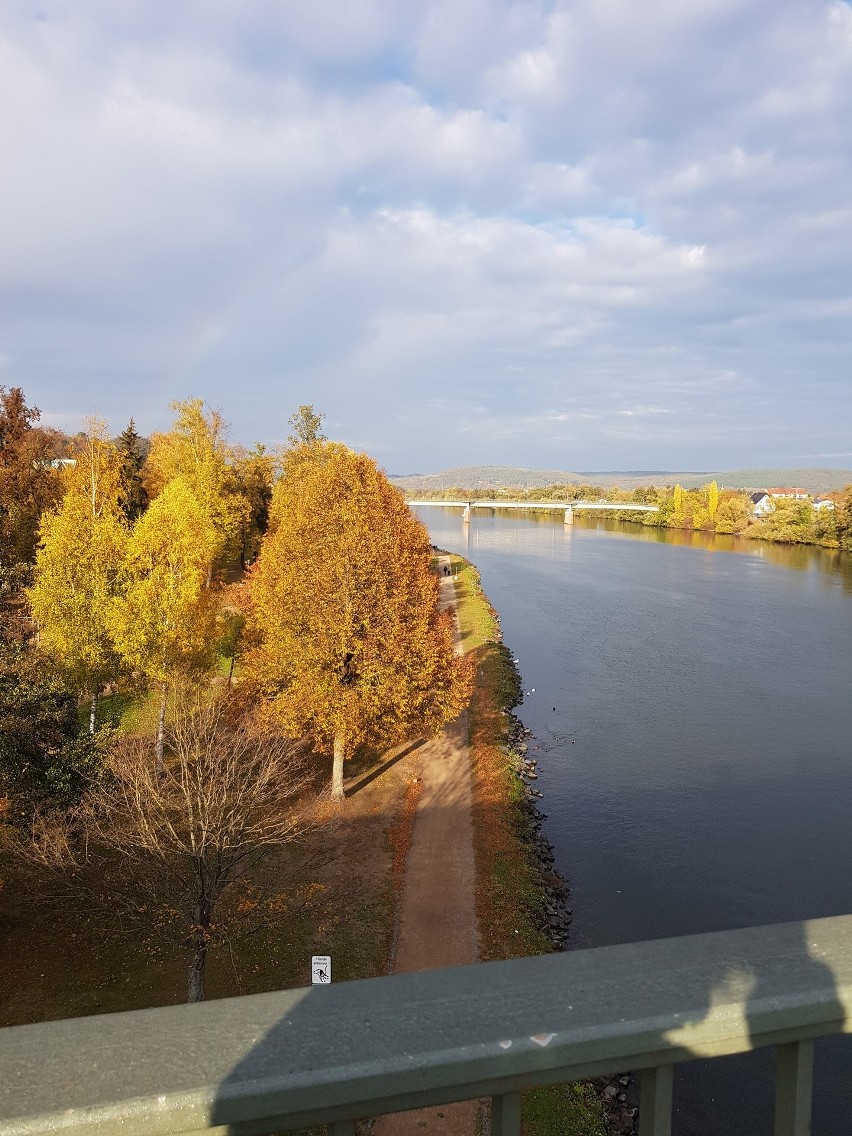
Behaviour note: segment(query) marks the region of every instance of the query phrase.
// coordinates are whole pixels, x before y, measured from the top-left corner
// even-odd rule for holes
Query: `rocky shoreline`
[[[507,737],[509,757],[513,759],[513,771],[524,787],[519,806],[527,832],[531,855],[537,866],[544,903],[537,927],[550,941],[556,951],[568,950],[573,911],[570,905],[570,890],[567,879],[554,867],[555,858],[552,845],[542,830],[546,815],[538,806],[544,795],[534,786],[537,779],[537,760],[528,757],[528,739],[535,736],[511,711],[506,710],[508,725]],[[591,1082],[602,1099],[610,1131],[625,1136],[636,1136],[638,1129],[638,1086],[632,1074],[624,1073],[596,1079]]]

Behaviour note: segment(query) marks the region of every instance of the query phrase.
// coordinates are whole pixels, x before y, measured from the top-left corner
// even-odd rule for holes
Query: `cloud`
[[[849,5],[655,0],[640,7],[623,0],[437,0],[407,7],[388,0],[322,0],[310,5],[186,1],[175,5],[45,0],[38,12],[14,2],[0,13],[0,136],[7,170],[0,184],[0,374],[69,428],[93,408],[123,424],[132,413],[146,431],[166,424],[169,399],[196,393],[221,406],[243,439],[282,437],[293,406],[309,400],[326,410],[344,437],[413,468],[495,460],[569,467],[760,464],[764,454],[842,452],[849,409],[852,214],[846,189],[852,178],[852,9]]]

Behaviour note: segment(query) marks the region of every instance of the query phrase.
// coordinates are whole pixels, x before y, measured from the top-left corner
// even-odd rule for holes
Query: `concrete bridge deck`
[[[602,501],[593,502],[581,500],[569,501],[529,501],[519,502],[515,501],[473,500],[408,500],[407,503],[412,506],[460,507],[464,509],[544,509],[565,512],[569,510],[607,510],[653,512],[659,511],[657,506],[644,504]]]

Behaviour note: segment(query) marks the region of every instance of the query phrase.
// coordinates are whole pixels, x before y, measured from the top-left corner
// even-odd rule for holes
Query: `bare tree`
[[[259,734],[244,722],[229,722],[221,700],[178,710],[166,736],[166,761],[161,771],[151,759],[149,738],[133,737],[122,740],[111,753],[108,776],[90,791],[77,815],[85,840],[118,852],[119,871],[135,894],[146,893],[158,904],[167,904],[180,918],[186,930],[189,947],[188,1001],[203,1001],[208,943],[217,929],[214,919],[223,895],[274,849],[298,840],[320,822],[319,802],[311,793],[311,775],[302,748],[286,739]]]

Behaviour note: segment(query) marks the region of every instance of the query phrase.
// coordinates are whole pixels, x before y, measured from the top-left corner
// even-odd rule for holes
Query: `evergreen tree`
[[[99,774],[102,760],[100,739],[81,731],[77,710],[77,693],[69,688],[58,675],[48,673],[41,658],[29,642],[33,629],[25,618],[16,618],[4,611],[0,616],[0,797],[8,797],[10,805],[6,818],[9,823],[26,825],[37,809],[70,806]]]
[[[122,510],[129,523],[134,523],[147,507],[148,498],[143,481],[142,473],[144,465],[144,459],[142,451],[141,439],[136,430],[133,418],[115,442],[121,457],[121,486]]]

